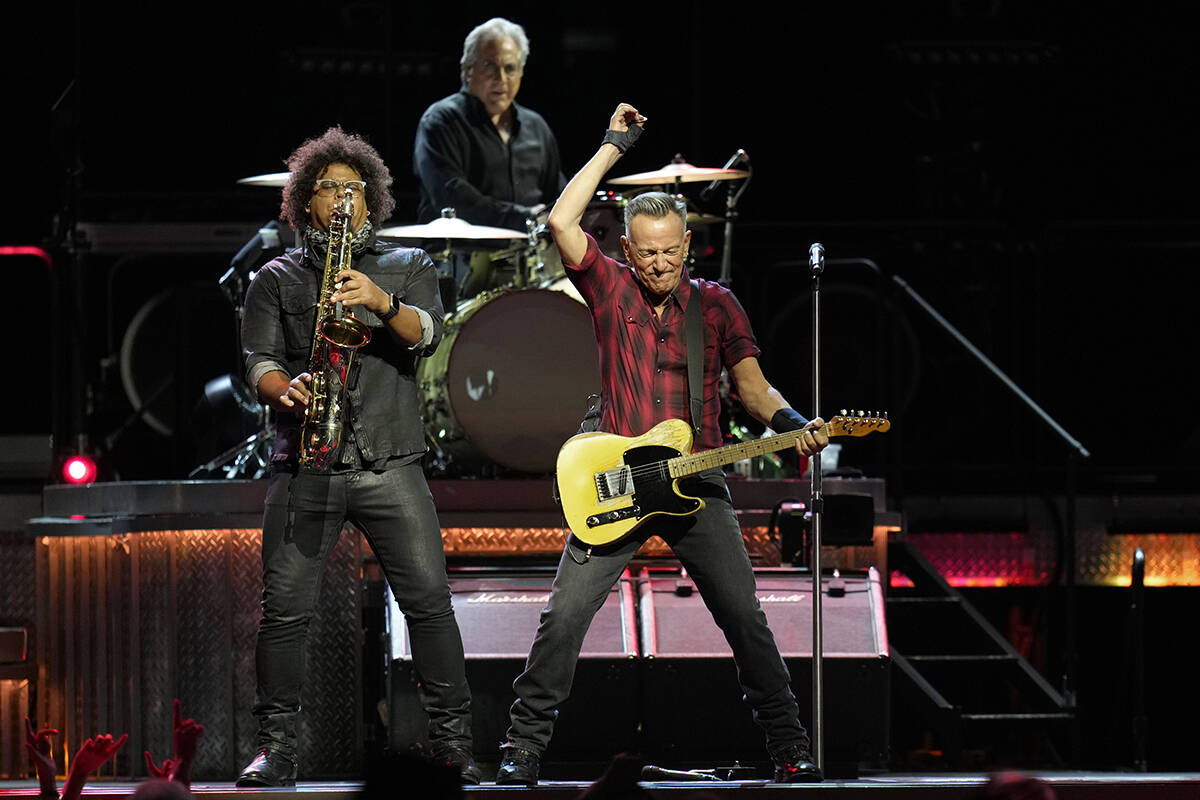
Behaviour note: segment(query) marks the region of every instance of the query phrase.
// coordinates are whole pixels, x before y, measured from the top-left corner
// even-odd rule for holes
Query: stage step
[[[898,539],[889,544],[889,566],[904,573],[914,585],[911,589],[892,589],[885,606],[893,664],[893,762],[902,762],[914,757],[926,764],[932,757],[948,769],[1001,766],[1062,767],[1074,751],[1076,714],[1066,701],[959,592],[948,584],[926,560]]]

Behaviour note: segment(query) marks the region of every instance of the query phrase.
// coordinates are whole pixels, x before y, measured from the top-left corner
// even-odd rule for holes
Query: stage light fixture
[[[93,483],[96,479],[98,472],[96,461],[85,455],[77,455],[67,459],[64,463],[62,469],[62,477],[68,483],[78,485]]]

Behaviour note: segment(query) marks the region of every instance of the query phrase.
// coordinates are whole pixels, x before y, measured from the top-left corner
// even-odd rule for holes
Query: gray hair
[[[523,71],[529,54],[529,40],[522,26],[501,17],[495,17],[475,27],[466,37],[460,62],[460,72],[463,89],[467,87],[469,73],[479,59],[479,50],[488,42],[499,39],[512,39],[517,48],[521,67]]]
[[[679,217],[686,231],[687,211],[685,202],[675,196],[656,191],[651,191],[639,195],[629,200],[624,209],[624,220],[626,236],[628,237],[631,222],[637,215],[643,215],[655,219],[661,219],[673,213]]]

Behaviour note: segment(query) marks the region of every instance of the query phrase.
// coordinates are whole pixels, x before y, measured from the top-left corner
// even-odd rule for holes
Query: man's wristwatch
[[[381,321],[386,322],[392,318],[398,313],[400,305],[400,300],[394,293],[390,295],[390,306],[388,310],[378,316]]]

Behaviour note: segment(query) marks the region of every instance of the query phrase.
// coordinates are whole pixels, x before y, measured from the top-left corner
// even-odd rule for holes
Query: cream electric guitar
[[[661,422],[639,437],[627,437],[601,432],[581,433],[566,441],[557,458],[557,480],[563,512],[574,537],[591,546],[611,543],[634,531],[643,522],[656,515],[684,516],[696,513],[706,505],[703,499],[683,494],[678,488],[678,479],[730,463],[792,447],[803,431],[794,431],[690,454],[693,441],[691,426],[683,420],[673,419]],[[850,416],[844,411],[822,426],[828,437],[850,436],[859,437],[891,429],[886,413],[868,416],[861,412]]]

